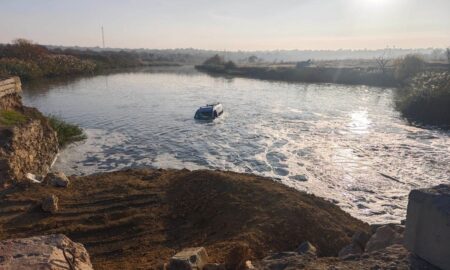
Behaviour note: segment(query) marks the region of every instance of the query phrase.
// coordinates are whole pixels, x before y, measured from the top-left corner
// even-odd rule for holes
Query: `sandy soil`
[[[251,247],[253,259],[259,259],[270,253],[295,249],[301,242],[308,240],[318,248],[320,256],[336,255],[343,246],[349,243],[354,232],[358,230],[369,231],[368,225],[352,217],[334,205],[320,198],[300,192],[269,179],[252,175],[214,171],[162,170],[140,169],[81,177],[72,177],[70,188],[58,188],[40,185],[14,187],[0,192],[0,240],[14,238],[55,233],[64,233],[73,240],[84,244],[91,256],[95,269],[156,269],[182,248],[193,246],[205,246],[214,261],[224,262],[229,250],[238,244],[245,243]],[[42,200],[51,193],[59,196],[60,208],[57,214],[44,213],[40,207]]]

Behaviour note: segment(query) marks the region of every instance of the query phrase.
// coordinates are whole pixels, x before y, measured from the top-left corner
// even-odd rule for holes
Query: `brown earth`
[[[253,259],[261,259],[270,253],[294,249],[302,242],[307,240],[317,247],[320,256],[336,255],[341,248],[350,242],[354,232],[358,230],[369,232],[369,225],[353,218],[336,206],[320,198],[287,187],[270,179],[251,175],[216,171],[161,170],[139,169],[81,177],[71,177],[72,182],[69,188],[59,188],[41,185],[17,186],[0,192],[0,240],[46,234],[64,233],[74,241],[84,244],[88,251],[95,269],[155,269],[184,247],[205,246],[212,260],[223,263],[230,249],[242,243],[250,245]],[[43,199],[52,193],[59,197],[59,210],[56,214],[44,213],[39,206]]]
[[[408,251],[401,245],[396,244],[377,251],[360,255],[351,255],[342,259],[334,257],[327,257],[317,258],[313,256],[302,255],[292,252],[286,252],[272,255],[259,262],[254,262],[255,267],[260,270],[272,270],[276,269],[291,270],[301,269],[314,270],[329,270],[333,269],[358,270],[389,270],[393,269],[398,270],[439,270],[438,268],[415,256]]]
[[[22,106],[13,109],[25,116],[26,122],[9,127],[0,125],[0,190],[4,187],[14,182],[24,181],[28,172],[39,176],[45,176],[48,172],[51,165],[58,151],[58,142],[56,133],[50,126],[47,119],[36,109]],[[21,104],[20,99],[17,100],[18,104]]]

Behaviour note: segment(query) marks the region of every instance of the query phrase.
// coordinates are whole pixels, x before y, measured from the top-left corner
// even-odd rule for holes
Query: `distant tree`
[[[224,57],[222,57],[217,54],[212,57],[206,60],[203,64],[206,65],[224,65],[225,63],[225,62],[223,58]]]
[[[35,60],[45,55],[49,54],[48,50],[44,47],[40,45],[35,44],[31,41],[26,39],[17,39],[13,41],[12,45],[9,46],[7,51],[8,57],[12,57],[17,58],[23,60]]]
[[[236,64],[232,61],[227,61],[229,62],[226,62],[224,66],[225,66],[226,69],[232,69],[236,68]]]
[[[446,51],[447,60],[449,65],[450,65],[450,48],[447,48]]]
[[[413,77],[424,69],[425,64],[424,60],[420,57],[416,55],[408,55],[403,58],[399,59],[396,60],[395,65],[395,75],[396,79],[402,82],[408,79]]]
[[[249,58],[248,56],[248,62],[251,63],[255,63],[259,61],[257,60],[259,60],[257,56],[253,55],[252,54]]]
[[[375,58],[375,60],[377,64],[380,71],[384,74],[386,74],[387,67],[390,61],[386,55],[387,51],[385,50],[384,50],[382,55],[379,55],[381,56]]]
[[[431,58],[432,60],[437,61],[441,60],[444,54],[445,54],[443,50],[441,49],[433,49],[431,53]]]

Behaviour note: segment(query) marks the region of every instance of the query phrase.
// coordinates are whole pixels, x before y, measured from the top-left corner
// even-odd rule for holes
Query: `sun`
[[[367,5],[376,6],[382,6],[388,4],[390,0],[361,0],[361,2],[365,2]]]

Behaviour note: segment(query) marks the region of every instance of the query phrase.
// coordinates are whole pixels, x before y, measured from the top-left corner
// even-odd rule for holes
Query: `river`
[[[159,168],[217,169],[253,173],[274,178],[287,185],[328,199],[358,218],[371,223],[397,222],[405,218],[408,191],[450,181],[450,133],[436,129],[424,129],[408,124],[394,108],[395,89],[358,86],[272,82],[252,79],[215,77],[198,72],[189,67],[144,70],[137,72],[127,72],[83,78],[67,81],[24,85],[23,99],[26,105],[35,107],[47,114],[57,115],[84,128],[88,136],[86,141],[74,144],[62,150],[54,167],[67,173],[80,175],[115,170],[127,167],[148,166]],[[225,112],[221,118],[207,123],[195,121],[192,117],[199,106],[219,100],[223,104]]]

